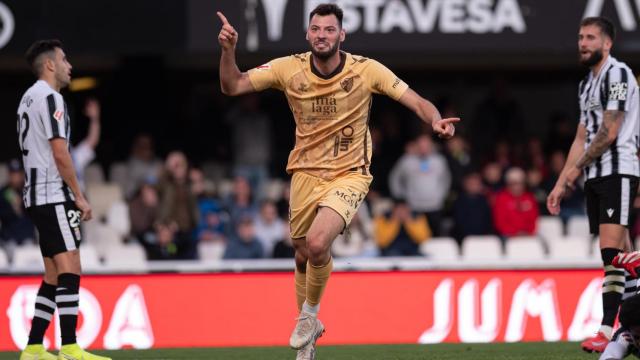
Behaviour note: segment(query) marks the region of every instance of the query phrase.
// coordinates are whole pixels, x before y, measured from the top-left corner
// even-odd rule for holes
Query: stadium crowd
[[[418,124],[408,131],[400,126],[398,116],[386,110],[370,128],[374,153],[371,170],[375,178],[364,204],[348,230],[334,242],[332,250],[335,257],[420,256],[419,245],[433,237],[449,236],[461,243],[466,236],[495,234],[504,240],[514,236],[535,235],[537,218],[548,214],[544,203],[562,168],[574,131],[571,122],[563,117],[552,119],[550,132],[544,141],[536,137],[522,140],[510,119],[517,119],[513,105],[505,106],[489,102],[478,106],[489,118],[475,120],[470,126],[460,124],[458,136],[446,142],[436,139]],[[117,185],[128,208],[130,231],[122,240],[142,244],[149,260],[199,259],[198,243],[216,243],[224,248],[223,259],[279,258],[294,257],[288,226],[288,180],[269,175],[273,153],[272,122],[268,113],[261,109],[258,96],[245,96],[223,116],[228,132],[228,152],[233,155],[228,163],[191,162],[183,151],[171,151],[162,159],[156,152],[154,143],[159,140],[143,132],[133,140],[128,160],[111,165],[108,172],[111,183]],[[0,238],[5,249],[35,241],[34,226],[25,215],[21,199],[24,172],[18,159],[8,162],[9,177],[0,194]],[[565,224],[571,216],[584,215],[584,197],[579,187],[563,201],[561,217]],[[84,173],[86,163],[78,170],[89,188],[95,179]],[[442,108],[452,113],[456,110],[443,99]],[[638,220],[632,228],[632,236],[637,235],[640,224]],[[472,126],[484,120],[482,129]]]

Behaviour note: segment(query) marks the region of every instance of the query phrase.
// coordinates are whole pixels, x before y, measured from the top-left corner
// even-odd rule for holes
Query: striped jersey
[[[621,174],[635,176],[640,176],[640,166],[637,154],[639,146],[640,124],[640,117],[639,106],[640,98],[637,81],[631,70],[625,63],[617,61],[614,57],[608,56],[599,73],[595,75],[591,72],[580,82],[579,89],[580,123],[586,127],[586,136],[585,149],[590,145],[602,125],[604,111],[609,110],[625,111],[625,118],[619,130],[617,138],[605,152],[584,170],[586,179],[598,178],[614,174]]]
[[[23,192],[23,200],[26,207],[36,206],[75,200],[72,192],[62,179],[55,162],[52,149],[49,140],[56,138],[63,138],[69,145],[70,133],[70,120],[66,105],[60,93],[51,88],[47,82],[39,80],[25,92],[20,102],[17,113],[17,123],[18,141],[22,155],[25,172],[25,186]]]

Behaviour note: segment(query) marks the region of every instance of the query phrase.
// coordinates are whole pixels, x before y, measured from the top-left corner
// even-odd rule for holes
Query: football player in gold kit
[[[292,174],[290,208],[290,226],[296,252],[295,285],[299,313],[298,322],[290,338],[290,346],[298,351],[298,359],[315,359],[315,341],[325,329],[317,317],[321,297],[333,267],[330,249],[333,241],[349,224],[367,193],[372,179],[369,169],[372,149],[368,123],[373,94],[385,94],[414,111],[419,118],[432,126],[434,132],[444,139],[454,136],[456,118],[443,119],[432,103],[417,94],[387,68],[375,60],[340,51],[340,44],[345,38],[345,32],[342,28],[342,11],[336,4],[321,4],[311,12],[306,36],[311,48],[310,52],[279,58],[243,73],[237,66],[235,56],[238,34],[222,13],[217,13],[223,24],[218,39],[221,48],[220,77],[222,93],[233,96],[273,88],[284,91],[296,123],[296,144],[289,157],[287,171]]]

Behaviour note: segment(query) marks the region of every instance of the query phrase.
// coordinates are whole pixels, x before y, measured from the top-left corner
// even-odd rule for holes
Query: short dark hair
[[[616,35],[616,29],[612,22],[608,18],[604,17],[588,17],[581,20],[580,27],[595,25],[599,27],[602,33],[609,37],[613,41],[615,41]]]
[[[635,326],[640,326],[640,295],[634,295],[624,301],[620,309],[619,318],[620,322],[622,326],[628,329]]]
[[[314,15],[324,16],[331,15],[335,15],[338,21],[340,28],[342,28],[343,11],[338,5],[331,3],[326,3],[322,4],[319,4],[315,9],[311,11],[309,18],[310,22]]]
[[[41,68],[40,55],[53,51],[57,48],[63,48],[63,45],[61,41],[56,39],[49,39],[47,40],[39,40],[33,43],[28,49],[25,54],[25,57],[27,62],[36,76],[40,76]]]

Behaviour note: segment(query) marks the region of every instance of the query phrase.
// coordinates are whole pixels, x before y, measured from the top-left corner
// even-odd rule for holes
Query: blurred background
[[[295,125],[284,95],[274,90],[231,99],[220,92],[218,71],[219,49],[216,37],[221,26],[214,12],[222,11],[239,33],[237,62],[244,71],[277,57],[308,51],[304,31],[310,10],[323,1],[253,0],[157,0],[104,1],[0,0],[0,120],[0,182],[5,184],[0,201],[0,267],[7,273],[35,273],[41,268],[35,233],[20,204],[21,170],[16,135],[15,112],[23,92],[35,81],[22,55],[36,39],[59,38],[73,67],[72,85],[62,92],[72,117],[72,144],[92,156],[76,156],[76,164],[98,220],[85,224],[84,266],[90,272],[136,272],[175,271],[183,268],[201,271],[292,270],[294,261],[263,260],[293,257],[287,222],[289,178],[284,169],[294,142]],[[434,102],[444,116],[461,116],[455,139],[442,143],[409,111],[387,97],[374,97],[370,126],[374,149],[371,171],[375,177],[369,195],[346,236],[338,238],[333,248],[338,270],[366,269],[541,268],[598,269],[600,262],[587,228],[583,195],[579,188],[564,201],[561,217],[549,217],[544,203],[563,165],[578,123],[577,85],[589,70],[577,64],[577,28],[582,17],[604,15],[613,20],[619,32],[612,55],[640,72],[640,10],[637,0],[541,0],[342,0],[346,38],[341,49],[381,61],[420,94]],[[419,174],[406,170],[402,163],[413,156],[422,162]],[[630,234],[635,240],[640,223],[634,222]]]

